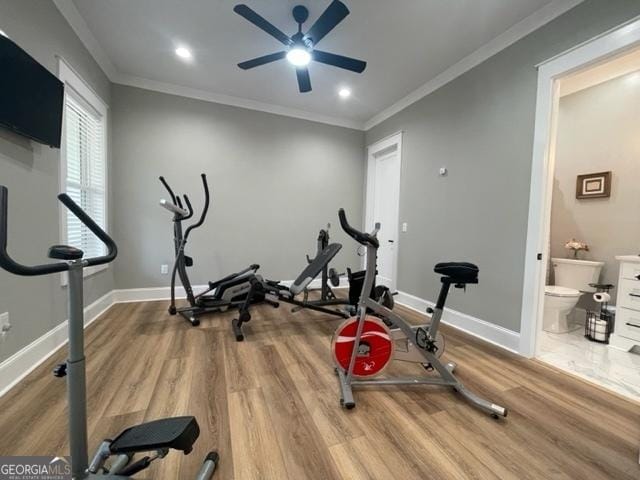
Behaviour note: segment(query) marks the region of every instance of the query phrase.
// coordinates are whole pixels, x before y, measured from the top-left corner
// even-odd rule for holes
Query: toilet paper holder
[[[599,311],[591,310],[587,310],[586,314],[585,329],[584,335],[588,340],[599,343],[608,344],[610,336],[613,331],[615,318],[613,313],[609,307],[609,302],[611,298],[609,291],[615,286],[611,284],[590,284],[591,287],[597,289],[593,295],[593,299],[599,306]]]

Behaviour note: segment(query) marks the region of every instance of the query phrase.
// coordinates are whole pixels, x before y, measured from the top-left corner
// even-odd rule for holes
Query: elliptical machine
[[[186,416],[161,419],[133,426],[124,430],[112,440],[104,440],[89,464],[87,440],[87,414],[84,340],[83,269],[112,262],[117,257],[117,246],[107,233],[102,229],[66,194],[59,194],[58,199],[92,232],[107,246],[107,255],[86,259],[82,250],[64,245],[51,246],[48,257],[60,262],[33,266],[25,266],[14,261],[7,252],[8,232],[8,192],[6,186],[0,186],[0,267],[11,273],[22,276],[39,276],[68,272],[68,305],[69,309],[68,332],[68,360],[54,371],[57,377],[66,376],[69,420],[69,441],[71,457],[71,474],[73,479],[122,479],[129,478],[150,466],[153,461],[164,458],[172,448],[189,454],[200,432],[195,416]],[[218,462],[218,454],[210,451],[196,476],[196,480],[207,480],[213,476]],[[143,452],[154,452],[153,456],[145,456],[133,462],[134,454]]]
[[[185,254],[185,248],[190,234],[196,229],[202,226],[208,213],[210,202],[210,194],[206,176],[203,172],[201,176],[205,197],[205,201],[200,217],[197,222],[189,226],[183,231],[183,222],[191,218],[194,214],[194,210],[188,196],[183,194],[184,205],[179,195],[175,195],[168,183],[163,176],[158,177],[160,181],[170,195],[171,203],[164,199],[160,200],[160,205],[173,214],[175,259],[171,277],[171,299],[168,311],[172,315],[180,314],[195,327],[200,324],[199,316],[209,313],[222,312],[230,308],[236,308],[243,304],[250,289],[252,279],[257,276],[258,264],[253,264],[239,272],[233,273],[219,280],[207,283],[209,288],[195,295],[189,278],[187,268],[193,266],[193,258]],[[189,307],[176,308],[176,279],[178,275],[184,288]],[[264,296],[255,296],[254,302],[264,301]]]
[[[355,408],[354,387],[369,385],[437,385],[450,387],[471,404],[496,418],[507,416],[507,409],[486,400],[468,390],[453,374],[457,364],[451,362],[444,365],[439,358],[444,351],[444,338],[438,330],[450,287],[465,288],[467,284],[478,284],[478,269],[475,265],[464,262],[438,263],[433,270],[442,276],[442,286],[435,308],[426,310],[431,316],[429,324],[417,326],[412,325],[395,313],[369,298],[365,293],[371,290],[376,272],[377,251],[380,245],[376,235],[381,225],[377,224],[371,233],[361,232],[349,225],[344,210],[339,209],[339,219],[342,227],[347,234],[367,249],[366,273],[358,306],[358,316],[342,323],[335,332],[332,342],[332,349],[341,392],[340,403],[347,409]],[[416,363],[428,371],[435,370],[440,376],[372,379],[384,371],[392,360]],[[368,315],[368,311],[389,320],[390,324]]]

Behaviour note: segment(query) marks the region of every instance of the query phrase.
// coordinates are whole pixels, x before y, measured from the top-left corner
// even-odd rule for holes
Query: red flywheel
[[[359,378],[371,377],[381,373],[393,358],[394,344],[389,328],[381,321],[375,317],[367,316],[364,321],[362,333],[358,347],[358,351],[352,376]],[[345,371],[348,369],[355,342],[355,338],[358,326],[358,317],[347,320],[338,327],[332,340],[332,350],[336,364]]]

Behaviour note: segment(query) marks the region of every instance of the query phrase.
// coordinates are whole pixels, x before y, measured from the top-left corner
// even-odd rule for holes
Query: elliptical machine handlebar
[[[8,191],[6,187],[0,185],[0,267],[14,274],[24,276],[38,276],[67,271],[71,268],[68,261],[31,266],[22,265],[13,260],[7,252],[8,234]],[[107,255],[82,260],[86,266],[95,266],[112,262],[117,257],[117,247],[113,239],[70,198],[66,193],[58,195],[58,199],[93,233],[107,246]]]
[[[204,222],[206,218],[208,211],[210,203],[210,192],[206,176],[203,172],[201,175],[205,197],[205,200],[203,209],[200,218],[196,223],[189,226],[186,230],[184,234],[184,239],[187,239],[191,231],[195,229],[200,227]],[[185,195],[186,202],[188,202],[188,207],[192,206]]]
[[[160,200],[160,205],[177,216],[174,220],[181,222],[190,219],[194,214],[194,210],[190,200],[186,194],[182,195],[182,199],[177,195],[173,191],[164,177],[160,175],[159,179],[171,197],[172,204],[164,200]],[[184,234],[185,240],[191,231],[201,226],[204,222],[208,213],[210,202],[210,193],[206,175],[202,172],[201,177],[205,196],[205,200],[203,209],[199,219],[196,223],[188,227]]]
[[[183,219],[188,219],[192,217],[194,213],[194,211],[191,203],[189,198],[185,193],[183,196],[185,204],[187,208],[188,212],[185,218]]]
[[[188,217],[190,212],[173,204],[168,201],[164,199],[161,199],[159,203],[164,208],[172,213],[176,215],[178,215],[182,218],[186,218]]]
[[[379,248],[379,242],[376,236],[380,228],[380,223],[376,224],[374,229],[371,233],[367,233],[359,231],[354,228],[348,223],[344,209],[340,208],[338,214],[341,226],[346,233],[359,243],[366,246],[371,246],[375,248]]]
[[[159,179],[163,185],[170,195],[172,201],[174,205],[177,205],[176,197],[174,193],[168,184],[163,176],[160,176]]]

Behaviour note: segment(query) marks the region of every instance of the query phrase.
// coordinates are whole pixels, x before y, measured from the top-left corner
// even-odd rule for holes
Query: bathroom
[[[544,311],[537,343],[537,358],[625,396],[640,400],[640,188],[640,48],[567,77],[559,81],[560,99],[557,117],[547,276],[544,297]]]

